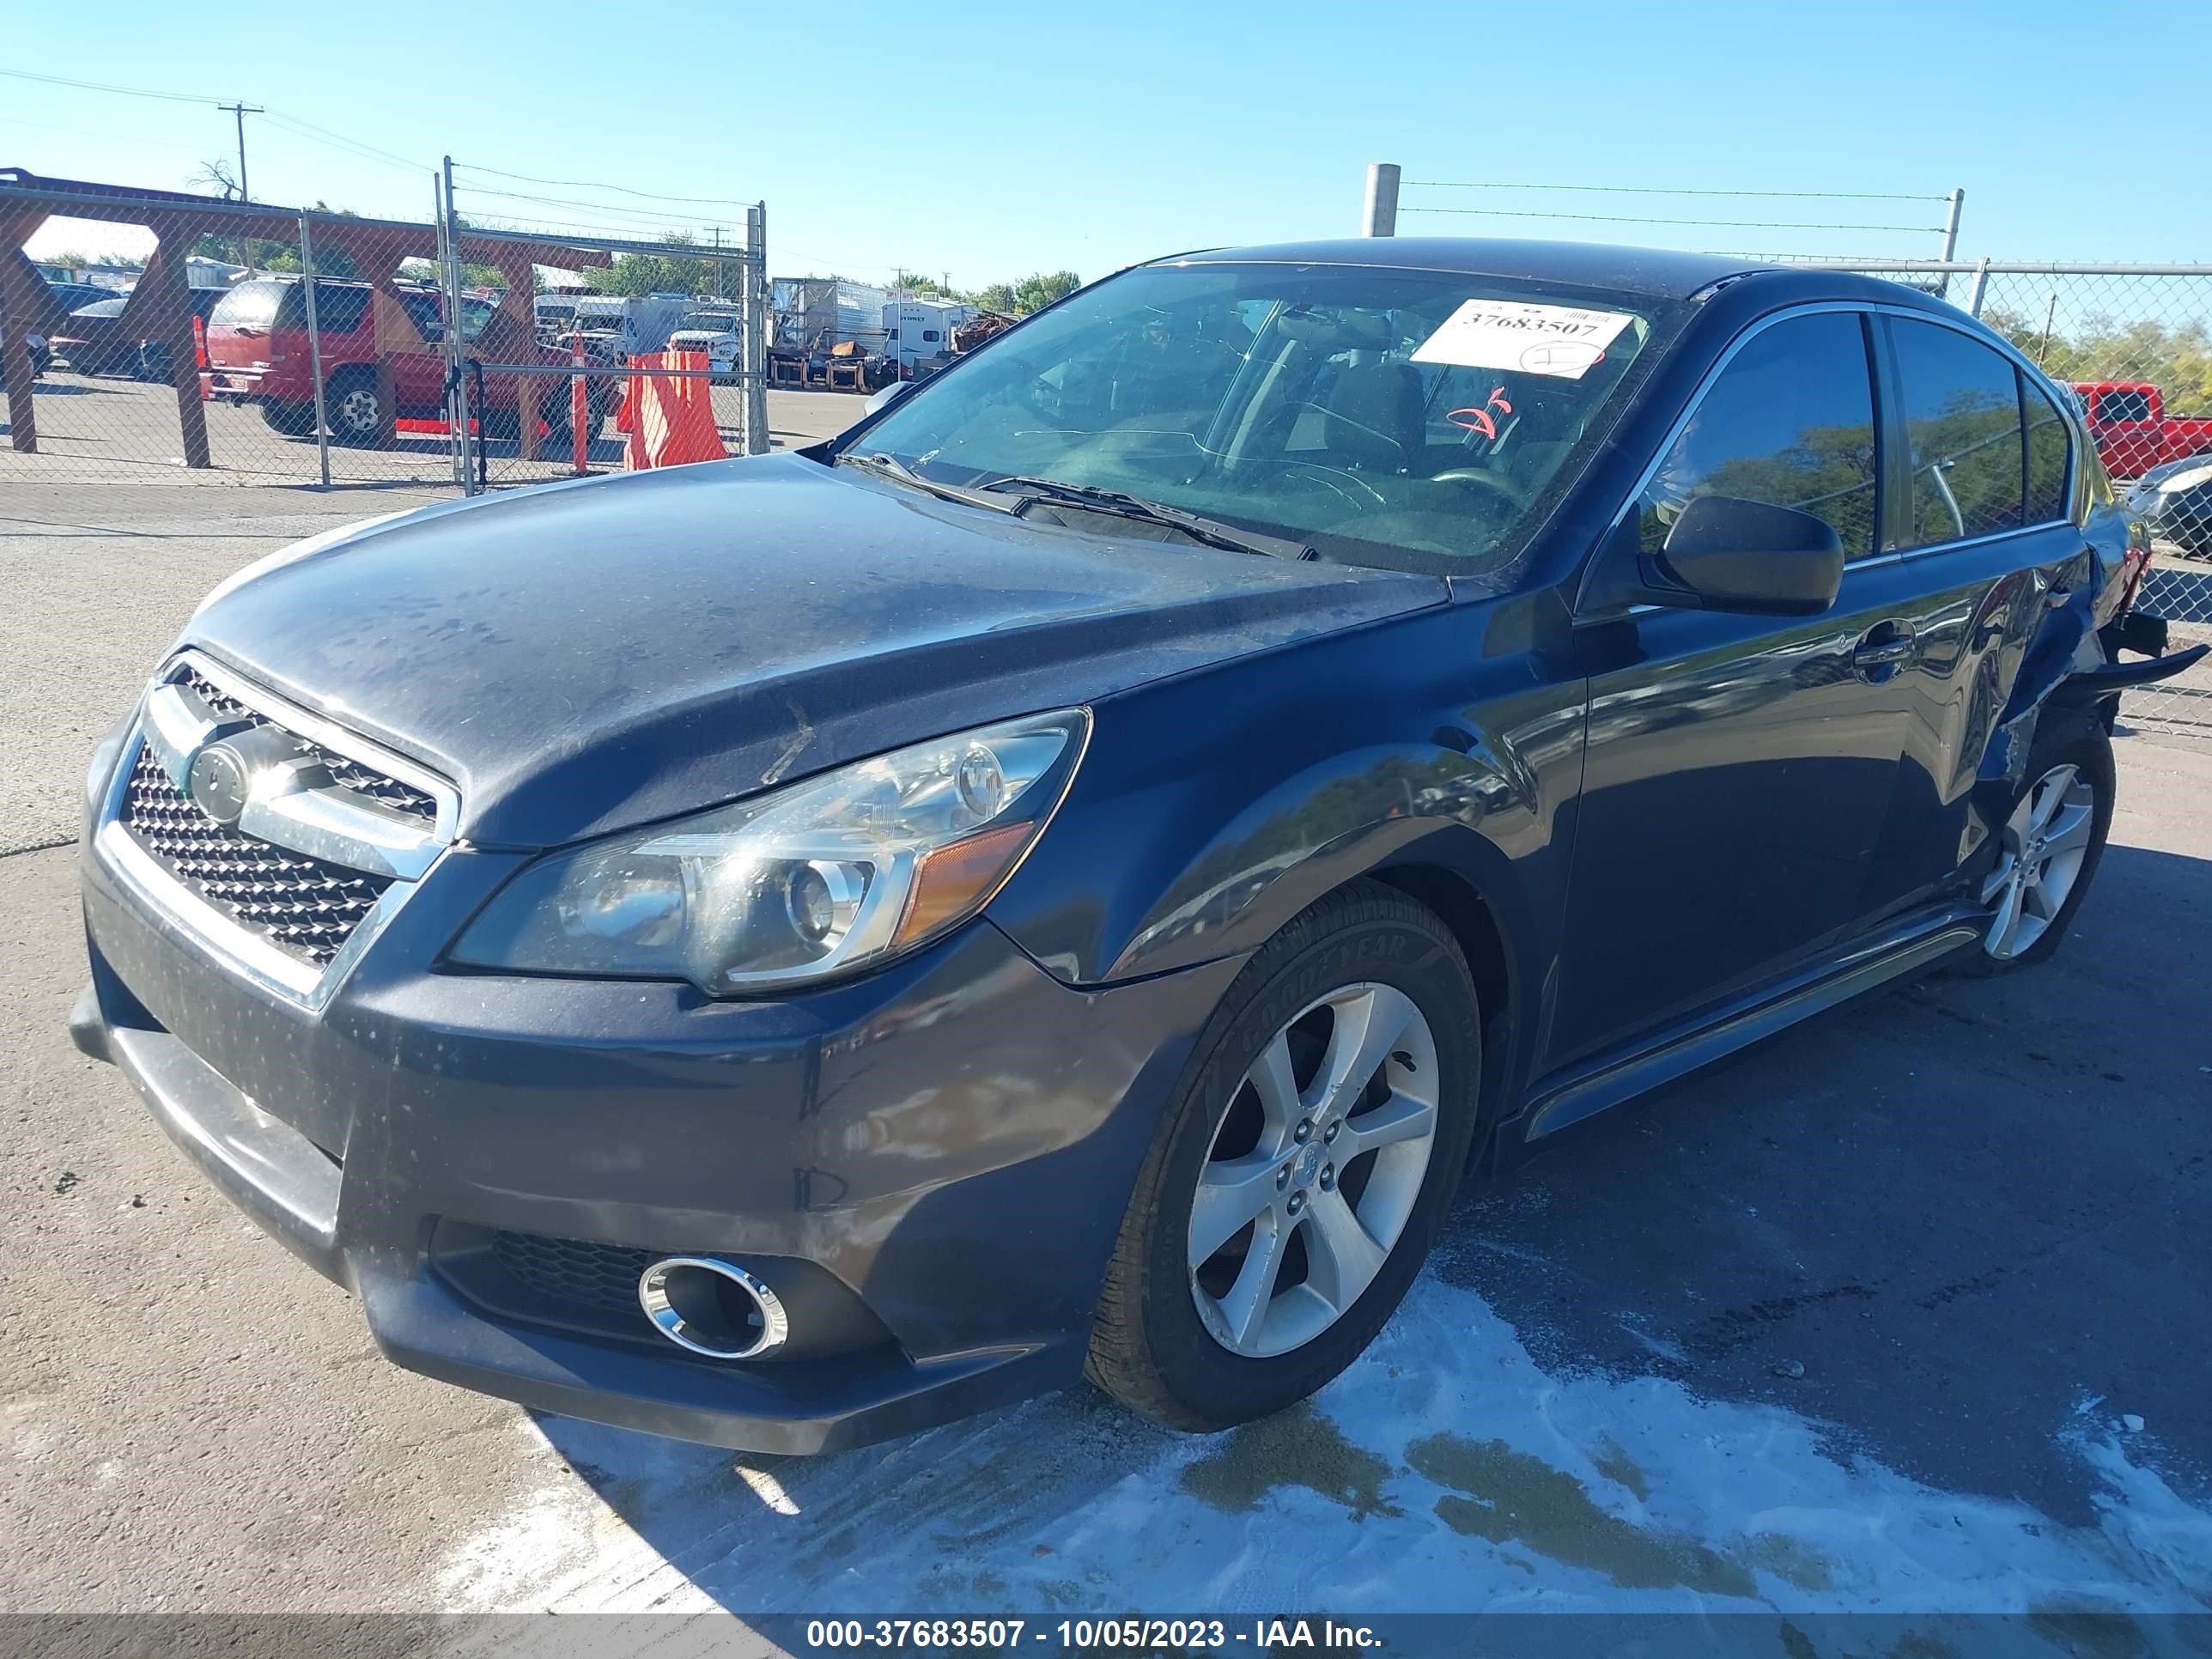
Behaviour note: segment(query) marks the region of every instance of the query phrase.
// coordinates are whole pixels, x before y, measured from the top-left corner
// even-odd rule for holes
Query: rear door
[[[2076,465],[2070,428],[2053,403],[2014,361],[1974,331],[1933,316],[1887,315],[1881,319],[1895,435],[1891,537],[1899,551],[1917,647],[1904,684],[1911,696],[1903,763],[1871,884],[1887,908],[1908,907],[1966,883],[1987,832],[1971,812],[1973,787],[2034,633],[2047,614],[2093,578],[2087,545],[2074,516]]]
[[[1858,927],[1876,902],[1867,890],[1870,860],[1889,817],[1911,704],[1905,678],[1916,643],[1909,578],[1882,540],[1870,318],[1851,307],[1820,307],[1765,320],[1741,337],[1674,434],[1654,474],[1613,533],[1635,551],[1656,552],[1684,502],[1704,493],[1750,498],[1814,514],[1835,526],[1849,560],[1836,605],[1815,618],[1781,619],[1698,610],[1650,607],[1581,624],[1611,630],[1601,667],[1592,679],[1586,763],[1549,1064],[1560,1065],[1630,1042],[1785,973]]]

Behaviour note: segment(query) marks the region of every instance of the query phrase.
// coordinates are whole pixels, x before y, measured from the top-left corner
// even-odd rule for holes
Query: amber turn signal
[[[915,872],[911,896],[895,939],[902,946],[930,933],[975,907],[1005,875],[1036,826],[1030,820],[1004,825],[936,848],[922,855]]]

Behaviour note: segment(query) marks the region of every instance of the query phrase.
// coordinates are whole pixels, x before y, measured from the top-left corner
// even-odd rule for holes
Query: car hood
[[[442,773],[461,793],[460,835],[484,846],[545,847],[716,803],[891,747],[1016,714],[1091,702],[1154,678],[1444,602],[1442,580],[1034,525],[784,455],[566,483],[432,507],[301,546],[216,592],[189,624],[183,640],[295,701]]]

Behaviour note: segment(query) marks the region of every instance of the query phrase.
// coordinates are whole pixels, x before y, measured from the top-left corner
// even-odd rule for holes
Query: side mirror
[[[891,404],[911,390],[915,382],[904,380],[894,380],[871,395],[864,405],[864,416],[873,416]]]
[[[1657,560],[1664,574],[1687,592],[1672,602],[1712,609],[1780,616],[1817,616],[1834,605],[1845,563],[1838,532],[1826,520],[1791,508],[1722,495],[1692,498],[1673,526]],[[1662,603],[1671,602],[1655,592],[1644,597]]]

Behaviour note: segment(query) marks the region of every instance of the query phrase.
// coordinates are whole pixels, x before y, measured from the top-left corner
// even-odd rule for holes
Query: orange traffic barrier
[[[727,459],[714,413],[707,353],[667,351],[631,360],[625,403],[617,426],[628,435],[625,470],[638,470]],[[654,370],[697,371],[679,377]]]

